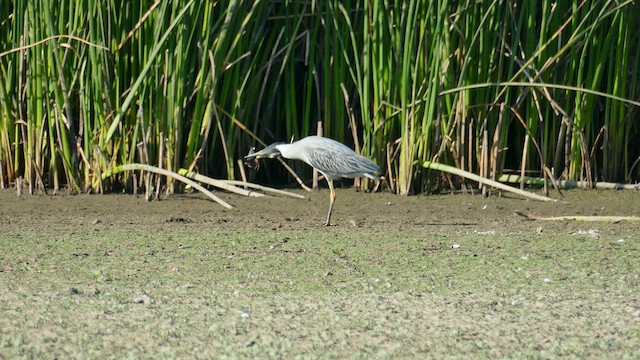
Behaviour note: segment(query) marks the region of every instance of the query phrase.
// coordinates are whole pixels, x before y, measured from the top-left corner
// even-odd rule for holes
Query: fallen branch
[[[224,181],[207,177],[198,173],[184,169],[180,169],[178,173],[190,179],[213,186],[240,195],[251,197],[261,197],[265,196],[264,194],[250,191],[245,189],[240,188],[231,184],[225,183]]]
[[[231,185],[244,186],[276,194],[301,199],[306,199],[306,197],[302,195],[297,194],[282,190],[272,188],[252,183],[244,182],[236,180],[218,180]]]
[[[228,209],[233,209],[233,206],[224,201],[196,182],[188,178],[177,173],[149,165],[133,163],[135,164],[127,164],[114,167],[109,169],[102,174],[102,181],[109,177],[124,171],[132,171],[139,170],[151,172],[173,178],[193,187],[201,192],[216,202]]]
[[[636,216],[587,216],[571,215],[567,216],[545,217],[540,217],[516,211],[516,215],[517,214],[529,220],[556,221],[574,221],[597,222],[608,222],[617,223],[623,221],[640,221],[640,217]]]
[[[589,188],[622,190],[640,190],[640,184],[627,184],[604,182],[594,182],[590,184],[584,181],[564,180],[557,180],[556,182],[559,187],[563,189],[580,188],[591,189]],[[536,186],[544,186],[545,180],[541,178],[531,177],[522,177],[518,175],[502,175],[496,180],[505,183],[520,183],[523,178],[524,184]],[[547,183],[551,183],[551,181],[547,179]]]
[[[196,181],[208,184],[243,196],[256,197],[262,197],[267,195],[240,188],[239,186],[247,187],[260,190],[266,192],[302,199],[306,198],[301,195],[252,183],[234,180],[225,180],[213,179],[186,169],[180,169],[178,173]]]
[[[548,202],[549,201],[557,202],[557,199],[553,199],[511,187],[503,184],[477,175],[454,167],[429,161],[424,161],[422,165],[426,168],[445,172],[460,176],[474,181],[506,191],[511,192],[530,199]]]

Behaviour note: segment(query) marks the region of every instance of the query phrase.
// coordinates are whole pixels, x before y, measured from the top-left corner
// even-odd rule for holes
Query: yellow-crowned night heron
[[[287,159],[301,160],[319,171],[326,178],[330,191],[330,203],[325,226],[329,226],[336,195],[333,185],[333,181],[342,177],[348,178],[363,177],[379,181],[380,168],[370,160],[356,153],[351,149],[343,144],[331,139],[317,136],[309,136],[290,144],[284,143],[273,143],[259,152],[251,153],[245,157],[246,161],[265,158],[273,158],[281,156]]]

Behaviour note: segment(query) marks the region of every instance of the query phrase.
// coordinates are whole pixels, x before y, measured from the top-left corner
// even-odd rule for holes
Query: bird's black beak
[[[282,143],[274,143],[265,148],[258,152],[254,152],[255,148],[251,148],[249,152],[244,158],[244,164],[250,168],[257,170],[259,169],[259,159],[266,158],[274,158],[280,155],[280,153],[275,146]]]
[[[261,159],[266,158],[274,158],[280,155],[280,151],[275,147],[283,143],[275,143],[268,146],[262,150],[255,153],[253,147],[248,155],[244,157],[244,161],[249,161]]]

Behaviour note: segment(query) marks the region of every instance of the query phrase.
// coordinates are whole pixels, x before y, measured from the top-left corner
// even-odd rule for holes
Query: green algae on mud
[[[640,230],[637,223],[530,222],[515,214],[515,210],[542,216],[565,215],[638,215],[638,193],[575,191],[566,193],[567,204],[544,204],[517,199],[463,195],[403,197],[338,190],[335,219],[339,226],[321,227],[326,205],[326,189],[302,201],[278,198],[247,199],[221,194],[238,209],[229,211],[196,196],[174,196],[152,203],[127,195],[27,196],[16,198],[14,193],[0,192],[0,357],[178,357],[247,356],[406,357],[420,355],[435,357],[638,357],[640,346],[640,264]]]

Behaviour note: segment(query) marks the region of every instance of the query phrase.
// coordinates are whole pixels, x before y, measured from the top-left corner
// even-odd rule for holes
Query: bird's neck
[[[306,158],[304,158],[304,151],[299,151],[302,149],[298,149],[298,142],[287,144],[281,144],[276,147],[281,154],[281,156],[287,159],[298,160],[306,161]]]

